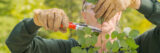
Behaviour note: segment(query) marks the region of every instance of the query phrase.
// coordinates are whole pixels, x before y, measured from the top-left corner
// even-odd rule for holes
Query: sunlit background
[[[24,18],[32,18],[33,16],[33,10],[38,9],[45,9],[56,8],[60,8],[64,10],[65,10],[65,11],[69,17],[70,21],[75,22],[80,22],[81,20],[81,13],[80,15],[82,4],[82,0],[0,0],[0,53],[10,53],[10,52],[6,45],[5,46],[5,41],[13,28],[14,28],[14,26]],[[127,10],[123,12],[123,15],[120,21],[119,26],[119,27],[122,32],[124,28],[129,28],[138,30],[140,33],[141,34],[146,31],[154,27],[154,25],[153,25],[148,21],[144,18],[144,16],[137,11],[132,9],[127,9]],[[67,33],[56,32],[48,31],[47,31],[42,28],[38,34],[43,37],[46,38],[63,39],[67,39],[71,37],[73,37],[75,36],[74,31],[70,30],[69,29]]]

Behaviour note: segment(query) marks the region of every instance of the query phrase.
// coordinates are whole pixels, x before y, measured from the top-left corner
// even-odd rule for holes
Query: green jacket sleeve
[[[8,47],[12,53],[54,53],[52,52],[57,53],[70,53],[71,51],[71,47],[78,46],[78,44],[74,39],[64,40],[47,39],[46,39],[36,36],[36,34],[37,30],[41,27],[36,26],[33,21],[33,19],[28,19],[30,18],[26,19],[25,19],[18,24],[16,26],[11,33],[6,41],[6,43]]]
[[[143,13],[145,17],[151,22],[156,25],[157,25],[157,27],[153,29],[146,32],[140,36],[135,39],[136,42],[139,46],[138,50],[137,48],[138,53],[160,53],[159,48],[160,50],[160,26],[159,28],[160,24],[160,3],[156,0],[141,0],[141,4],[140,9],[137,10],[142,13],[142,15]]]
[[[137,10],[140,12],[143,14],[144,14],[145,17],[151,22],[156,25],[160,25],[160,20],[159,22],[160,18],[160,3],[156,0],[141,0],[141,5],[139,9]]]
[[[139,46],[138,50],[137,48],[138,53],[160,53],[160,49],[159,51],[160,47],[160,27],[156,27],[156,28],[150,30],[141,35],[135,39],[136,42]]]

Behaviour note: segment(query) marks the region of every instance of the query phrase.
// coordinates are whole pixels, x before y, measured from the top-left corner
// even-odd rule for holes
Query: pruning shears
[[[92,32],[100,32],[102,31],[98,28],[93,26],[88,26],[90,25],[84,24],[74,23],[70,22],[68,28],[71,29],[75,30],[79,29],[83,29],[84,27],[88,27],[92,29]],[[63,25],[60,26],[63,27]]]

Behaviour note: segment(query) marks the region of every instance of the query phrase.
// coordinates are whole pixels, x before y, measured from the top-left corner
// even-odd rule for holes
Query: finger
[[[83,12],[81,13],[85,22],[88,23],[87,21],[86,12]]]
[[[65,33],[67,30],[67,28],[69,24],[68,25],[69,21],[67,15],[64,13],[62,14],[64,18],[62,19],[62,23],[63,27],[59,29],[61,30],[61,31]]]
[[[106,46],[107,40],[103,40],[102,47],[103,45],[102,50],[105,51],[106,51]]]
[[[113,7],[114,8],[113,4],[110,4],[109,7],[105,13],[103,17],[104,17],[104,21],[106,19],[108,19],[108,17],[112,11]]]
[[[116,23],[118,23],[121,17],[122,12],[120,12],[122,11],[118,12],[117,16],[118,14],[117,18],[118,17],[116,21]]]
[[[115,29],[115,26],[116,24],[112,22],[108,24],[111,26],[109,32],[107,32],[111,34]]]
[[[60,12],[62,11],[57,10],[56,14],[55,12],[55,16],[54,27],[54,31],[58,31],[61,25],[62,17]]]
[[[97,11],[101,6],[104,2],[106,0],[99,0],[97,4],[96,3],[96,8],[94,10],[96,13]]]
[[[97,39],[97,43],[95,45],[96,47],[100,47],[101,43],[102,45],[102,40],[101,39],[102,35],[100,34],[99,34]]]
[[[117,12],[114,10],[113,9],[110,15],[109,15],[107,19],[104,20],[107,22],[113,17],[114,17]]]
[[[97,11],[95,16],[97,17],[95,18],[100,18],[106,11],[108,9],[109,5],[111,2],[111,0],[107,0],[109,1],[105,1],[105,3],[100,7],[101,8],[97,10],[99,11]]]
[[[40,19],[42,22],[41,21],[42,25],[46,28],[44,29],[48,29],[47,20],[48,16],[47,18],[48,14],[46,13],[48,13],[45,9],[41,14],[41,18]]]
[[[42,25],[39,20],[38,18],[40,17],[41,11],[39,8],[38,10],[34,10],[34,19],[33,17],[34,23],[38,26],[42,26]]]
[[[111,34],[110,31],[115,27],[113,25],[115,24],[111,23],[104,22],[102,25],[102,32],[104,32],[110,34]]]
[[[104,32],[108,33],[108,32],[110,28],[110,27],[109,23],[105,22],[102,24],[102,32]]]
[[[116,24],[116,22],[117,24],[121,16],[121,12],[117,12],[113,18],[110,19],[113,20],[112,23]],[[109,22],[110,22],[110,21],[109,20]]]
[[[55,12],[51,10],[48,16],[48,26],[49,30],[53,30],[54,26],[54,22],[55,18],[54,20]]]

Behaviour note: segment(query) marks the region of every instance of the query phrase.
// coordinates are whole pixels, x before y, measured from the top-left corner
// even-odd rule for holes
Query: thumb
[[[42,10],[38,9],[36,10],[34,10],[34,16],[33,20],[34,18],[34,23],[38,26],[42,26],[42,24],[40,23],[38,18],[40,17],[40,14]]]

